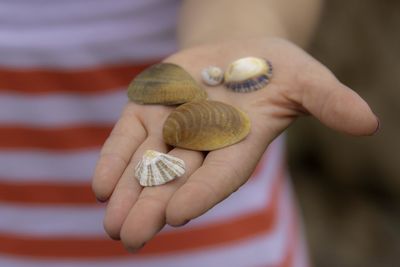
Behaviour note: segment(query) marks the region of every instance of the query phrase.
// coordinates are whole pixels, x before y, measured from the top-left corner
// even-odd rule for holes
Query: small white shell
[[[145,186],[150,186],[161,185],[166,183],[178,177],[183,175],[185,172],[185,164],[183,160],[172,156],[167,154],[162,153],[152,150],[147,150],[144,154],[141,160],[135,168],[135,176],[139,181],[140,185]]]
[[[262,58],[250,57],[246,57],[237,60],[231,63],[226,71],[224,75],[225,82],[225,86],[230,89],[236,92],[249,92],[254,91],[260,89],[266,85],[269,81],[272,75],[272,66],[270,62]]]
[[[203,82],[208,85],[212,86],[216,86],[222,83],[224,75],[224,74],[221,68],[214,66],[210,66],[202,70],[201,74]]]

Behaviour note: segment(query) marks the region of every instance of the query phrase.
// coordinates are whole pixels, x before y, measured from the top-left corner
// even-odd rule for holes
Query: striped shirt
[[[304,243],[285,165],[283,137],[279,137],[269,147],[249,181],[238,191],[204,215],[179,228],[166,227],[137,254],[128,254],[119,242],[110,240],[103,231],[102,222],[105,207],[96,202],[90,188],[91,178],[100,149],[127,100],[126,87],[135,75],[151,64],[176,51],[175,33],[178,0],[73,0],[65,1],[43,0],[0,0],[0,266],[11,267],[39,266],[44,267],[77,266],[81,267],[122,266],[164,267],[197,266],[250,266],[308,266]]]

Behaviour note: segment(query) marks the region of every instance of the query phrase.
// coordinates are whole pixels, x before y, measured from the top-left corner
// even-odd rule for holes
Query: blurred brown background
[[[373,137],[354,138],[334,132],[321,125],[311,118],[301,119],[289,130],[289,162],[297,194],[302,206],[310,250],[314,266],[319,267],[389,267],[400,266],[400,140],[400,126],[398,117],[400,113],[400,1],[390,0],[377,1],[371,0],[357,0],[339,1],[327,0],[324,9],[320,24],[310,49],[311,54],[331,69],[341,81],[357,91],[370,105],[381,121],[381,131]]]

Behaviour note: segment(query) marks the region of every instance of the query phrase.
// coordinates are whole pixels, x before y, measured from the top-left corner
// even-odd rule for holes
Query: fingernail
[[[96,197],[97,202],[102,204],[106,202],[106,200],[102,199],[100,199]]]
[[[176,225],[179,227],[186,225],[189,221],[190,223],[190,220],[185,220],[182,224]]]
[[[125,247],[126,250],[130,253],[134,253],[139,252],[139,250],[143,248],[145,246],[146,242],[143,243],[143,244],[138,247],[134,248],[135,247]]]
[[[377,119],[377,127],[373,134],[374,135],[375,135],[380,131],[381,125],[380,121],[378,117],[376,117]]]
[[[92,193],[92,197],[94,197],[98,203],[102,203],[106,202],[106,199],[103,199],[101,198],[93,192]]]

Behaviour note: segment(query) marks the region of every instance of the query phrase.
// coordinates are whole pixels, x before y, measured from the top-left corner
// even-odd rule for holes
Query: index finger
[[[139,117],[135,115],[134,108],[132,103],[128,103],[121,117],[116,124],[102,148],[95,170],[92,183],[92,188],[98,201],[106,201],[110,196],[129,162],[134,152],[145,139],[147,135],[146,131]]]

